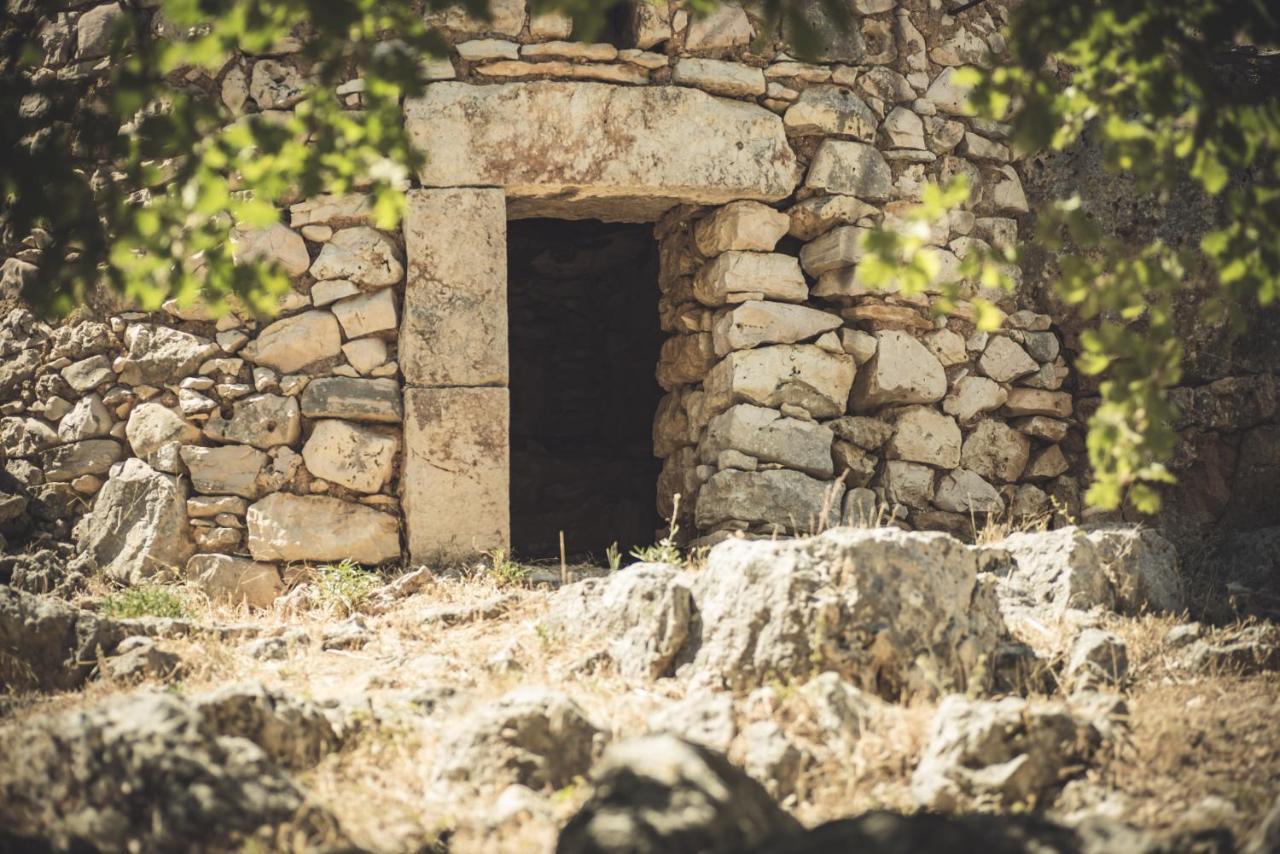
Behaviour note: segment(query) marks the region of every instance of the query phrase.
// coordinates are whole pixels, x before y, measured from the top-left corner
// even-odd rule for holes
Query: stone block
[[[865,412],[887,404],[930,403],[942,399],[947,391],[946,375],[939,360],[922,344],[906,332],[890,330],[876,333],[878,341],[876,354],[860,369],[851,398],[853,411]]]
[[[239,352],[248,361],[286,373],[294,373],[316,363],[339,356],[342,342],[338,324],[334,316],[327,311],[313,310],[277,321],[269,325]]]
[[[711,369],[704,382],[707,409],[711,413],[720,412],[739,401],[774,408],[787,404],[799,406],[815,417],[833,417],[843,414],[855,374],[852,356],[831,353],[814,345],[777,345],[732,352]]]
[[[508,383],[508,325],[506,290],[506,207],[503,191],[495,189],[436,189],[409,191],[404,227],[409,269],[400,335],[399,360],[407,384],[426,386],[500,386]]]
[[[796,258],[778,253],[727,251],[703,266],[695,278],[693,290],[697,299],[705,305],[717,306],[732,301],[735,295],[748,294],[790,302],[803,302],[808,298],[809,290]]]
[[[833,474],[832,443],[834,438],[831,430],[815,422],[785,417],[778,411],[749,404],[739,404],[712,418],[699,446],[699,455],[702,463],[715,463],[723,451],[734,450],[753,457],[762,462],[777,463],[820,478],[830,478]]]
[[[309,418],[338,418],[356,421],[384,423],[397,423],[402,420],[403,412],[400,387],[393,378],[372,379],[341,377],[323,377],[310,381],[301,394],[300,405],[303,415]]]
[[[382,288],[398,283],[404,277],[404,267],[400,249],[389,236],[368,226],[361,225],[338,230],[325,245],[309,270],[316,280],[345,279],[369,288]]]
[[[923,463],[944,468],[953,468],[959,464],[961,452],[961,432],[954,418],[939,412],[931,406],[915,405],[898,410],[893,417],[895,432],[885,448],[886,457]]]
[[[826,140],[820,146],[811,165],[805,182],[808,187],[833,193],[851,195],[867,201],[885,201],[890,198],[893,180],[891,171],[882,154],[872,145],[847,140]]]
[[[260,476],[269,459],[266,454],[247,445],[230,445],[213,448],[190,445],[181,448],[181,457],[190,473],[193,488],[200,493],[220,495],[231,494],[251,499],[257,497],[261,491]]]
[[[338,320],[347,338],[352,339],[379,332],[396,330],[397,320],[394,292],[388,288],[377,292],[350,297],[336,302],[331,309]]]
[[[802,305],[751,300],[719,315],[714,322],[712,336],[716,355],[721,357],[734,350],[748,349],[767,344],[790,344],[814,338],[824,333],[841,327],[843,321],[839,316]]]
[[[787,233],[790,226],[790,217],[759,202],[749,201],[740,201],[728,204],[699,221],[694,231],[694,239],[699,251],[705,256],[712,257],[728,250],[738,250],[762,252],[772,252],[781,238]]]
[[[378,492],[391,476],[399,443],[397,437],[371,428],[359,426],[342,420],[326,419],[318,422],[303,449],[302,454],[308,470],[315,476],[359,492],[368,493]]]
[[[275,565],[221,554],[201,554],[192,556],[186,564],[185,576],[199,587],[209,598],[237,604],[244,603],[257,608],[269,608],[283,589],[283,583]]]
[[[275,492],[250,506],[247,513],[248,548],[254,559],[260,561],[320,561],[333,562],[350,559],[358,563],[373,565],[400,559],[399,523],[396,517],[369,507],[326,496],[302,496]]]
[[[411,388],[406,390],[405,451],[401,479],[402,502],[410,554],[415,562],[464,557],[482,551],[510,546],[509,492],[509,395],[505,388]]]
[[[696,523],[700,529],[707,529],[729,522],[739,522],[791,532],[807,533],[837,522],[841,510],[844,488],[841,484],[819,480],[802,473],[783,469],[749,472],[730,470],[717,471],[700,489],[696,503]],[[828,518],[822,519],[825,508]]]
[[[732,97],[755,96],[764,94],[766,90],[766,80],[761,69],[733,62],[685,57],[677,61],[673,69],[672,81],[678,84],[695,87],[717,95]]]

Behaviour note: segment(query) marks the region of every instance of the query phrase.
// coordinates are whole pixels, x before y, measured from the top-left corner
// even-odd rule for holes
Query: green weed
[[[102,602],[99,611],[106,616],[122,618],[156,617],[178,619],[184,619],[190,616],[190,610],[184,598],[172,588],[158,585],[142,585],[132,587],[106,597]]]

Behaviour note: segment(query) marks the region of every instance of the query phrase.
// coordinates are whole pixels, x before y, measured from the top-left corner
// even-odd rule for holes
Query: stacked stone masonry
[[[855,25],[842,33],[812,4],[811,18],[826,41],[813,62],[786,53],[787,33],[764,33],[755,12],[730,3],[699,19],[675,2],[636,3],[628,26],[609,43],[574,43],[568,18],[528,14],[522,0],[495,0],[488,22],[451,9],[429,15],[453,45],[448,56],[423,61],[432,85],[405,105],[405,126],[430,155],[411,189],[402,235],[376,230],[368,200],[358,195],[298,200],[272,228],[236,233],[238,255],[273,259],[296,279],[277,319],[262,322],[172,305],[156,315],[131,310],[50,330],[20,310],[5,319],[0,385],[7,472],[42,502],[93,512],[76,528],[82,550],[133,575],[170,570],[226,580],[226,561],[256,579],[299,562],[421,560],[508,545],[505,222],[527,216],[654,222],[662,262],[654,300],[666,337],[655,372],[666,394],[654,418],[654,452],[665,462],[657,490],[660,513],[670,519],[678,493],[682,531],[696,537],[804,532],[837,521],[876,521],[968,533],[976,514],[1032,515],[1075,508],[1084,469],[1066,356],[1051,319],[999,294],[1007,321],[997,333],[976,332],[967,302],[948,318],[933,312],[935,296],[875,292],[858,279],[859,237],[872,225],[895,222],[929,184],[964,174],[976,189],[971,206],[932,226],[927,237],[944,278],[977,246],[1013,244],[1027,204],[1003,125],[966,118],[954,70],[1001,53],[1001,5],[987,3],[953,16],[919,0],[851,0]],[[306,73],[294,42],[260,56],[241,56],[213,76],[189,75],[236,114],[293,109]],[[48,23],[50,64],[91,76],[108,61],[95,51],[107,6],[63,13]],[[35,246],[3,264],[7,288],[39,257]],[[163,519],[171,536],[130,538],[125,527]],[[362,82],[355,76],[339,93],[358,109]]]

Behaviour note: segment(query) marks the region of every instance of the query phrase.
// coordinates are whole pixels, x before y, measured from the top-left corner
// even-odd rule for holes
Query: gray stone
[[[817,277],[829,272],[844,270],[854,265],[865,256],[864,238],[870,233],[870,229],[854,226],[843,226],[832,229],[804,246],[800,253],[801,263],[805,271],[811,276]],[[825,287],[821,281],[815,291],[815,296],[837,295],[824,293]]]
[[[850,400],[851,407],[856,411],[866,412],[887,404],[906,404],[929,403],[940,400],[946,395],[947,385],[945,372],[937,358],[922,344],[906,332],[891,330],[875,333],[878,343],[876,355],[859,369]]]
[[[189,471],[193,488],[200,493],[220,495],[229,494],[251,499],[255,498],[263,491],[261,477],[268,461],[267,454],[246,445],[231,445],[211,448],[191,445],[181,447],[181,459]]]
[[[1167,539],[1155,530],[1139,527],[1094,528],[1087,532],[1087,538],[1094,546],[1115,591],[1117,609],[1123,614],[1136,615],[1149,611],[1177,614],[1185,610],[1187,604],[1184,581],[1180,570],[1177,551]]]
[[[182,672],[182,659],[175,653],[162,649],[150,637],[136,636],[124,639],[117,648],[115,655],[105,659],[103,675],[113,683],[129,684],[151,679],[163,681],[179,677]]]
[[[293,445],[301,436],[301,418],[297,398],[266,394],[257,394],[235,402],[232,418],[228,420],[216,413],[209,418],[203,430],[205,436],[214,441],[241,443],[265,449],[281,445]]]
[[[682,57],[675,62],[671,81],[680,85],[696,87],[713,94],[734,97],[763,95],[766,90],[766,81],[762,70],[735,62],[687,57]]]
[[[802,136],[830,136],[851,138],[869,142],[874,140],[878,124],[876,116],[866,104],[850,90],[840,86],[822,84],[806,88],[795,103],[788,108],[783,118],[784,124],[790,133]]]
[[[833,193],[851,195],[867,201],[888,201],[892,190],[892,174],[883,156],[874,146],[858,142],[842,140],[826,140],[820,146],[810,167],[805,183],[808,187]]]
[[[845,354],[834,354],[814,345],[778,345],[731,352],[709,371],[704,381],[707,411],[711,413],[722,411],[738,401],[778,409],[785,404],[799,406],[815,417],[833,417],[843,415],[855,374],[853,358]]]
[[[80,60],[92,59],[106,55],[111,47],[116,28],[126,24],[124,9],[118,3],[105,3],[85,11],[76,21],[76,31],[77,37],[76,58]]]
[[[124,337],[128,352],[119,375],[120,381],[130,385],[161,385],[177,383],[196,372],[203,362],[219,354],[220,348],[213,341],[164,326],[136,323],[129,326]]]
[[[1087,628],[1075,638],[1063,674],[1065,683],[1072,691],[1101,689],[1120,685],[1127,674],[1128,664],[1127,646],[1119,637],[1110,632],[1095,628]]]
[[[371,379],[339,377],[323,377],[311,381],[303,391],[300,400],[302,414],[309,418],[338,418],[355,421],[383,423],[399,423],[404,416],[399,384],[392,378]]]
[[[1028,462],[1030,451],[1030,443],[1026,436],[1009,427],[1001,421],[987,419],[980,422],[970,434],[965,438],[961,453],[961,465],[985,478],[1015,483],[1022,474]]]
[[[789,344],[804,341],[840,327],[843,322],[839,316],[805,306],[774,302],[750,300],[725,312],[715,319],[713,327],[713,344],[716,355],[723,356],[733,350],[748,349],[764,344]]]
[[[595,785],[592,796],[562,830],[556,850],[562,854],[713,854],[747,851],[802,831],[798,822],[776,804],[760,784],[729,763],[723,755],[669,734],[631,739],[611,747],[592,774]]]
[[[902,408],[893,412],[894,434],[885,447],[885,455],[890,458],[918,462],[949,469],[959,465],[961,449],[961,432],[954,418],[941,413],[933,407],[916,405]]]
[[[41,456],[45,480],[49,482],[65,482],[74,480],[83,475],[102,475],[111,469],[112,465],[124,457],[124,450],[116,440],[99,438],[70,443],[45,450]]]
[[[342,340],[337,321],[330,312],[314,310],[276,321],[266,327],[239,352],[248,361],[286,373],[294,373],[322,361],[340,356]]]
[[[350,559],[358,563],[373,565],[400,558],[399,524],[396,517],[369,507],[321,495],[303,496],[274,493],[250,506],[247,513],[248,547],[253,559],[261,561],[318,561],[329,562]]]
[[[711,419],[698,449],[703,463],[714,463],[721,452],[732,449],[756,458],[761,461],[777,463],[825,479],[834,475],[831,450],[833,438],[832,431],[814,422],[784,417],[777,411],[748,404],[738,404]]]
[[[720,691],[695,690],[686,695],[683,699],[660,709],[648,718],[647,724],[650,733],[667,733],[714,750],[727,751],[737,733],[734,711],[734,698],[731,693]]]
[[[1098,549],[1085,533],[1074,526],[1034,533],[1026,532],[1011,534],[997,545],[1012,554],[1014,562],[1008,577],[1010,583],[1030,597],[1032,601],[1050,606],[1057,614],[1068,608],[1084,610],[1097,606],[1112,608],[1115,603],[1115,592]]]
[[[1038,370],[1039,366],[1019,345],[1006,336],[996,335],[991,338],[978,362],[980,370],[997,382],[1009,382]]]
[[[89,394],[80,399],[60,420],[58,426],[58,438],[64,441],[75,441],[107,435],[113,424],[112,416],[97,394]]]
[[[732,301],[734,296],[740,294],[753,294],[759,297],[791,302],[804,302],[808,297],[809,291],[799,264],[793,256],[775,253],[728,251],[719,255],[701,269],[695,278],[693,288],[695,297],[705,305],[717,306]]]
[[[825,423],[825,426],[832,430],[836,437],[866,450],[876,450],[885,444],[893,434],[893,427],[884,421],[864,416],[846,416]]]
[[[919,510],[928,509],[935,494],[935,470],[926,465],[898,460],[891,460],[886,463],[883,479],[886,497],[891,504],[899,504]]]
[[[167,444],[190,444],[199,440],[201,435],[200,429],[169,408],[159,403],[147,402],[139,405],[131,411],[126,426],[126,436],[135,456],[147,458]]]
[[[712,475],[699,492],[696,503],[696,521],[699,529],[710,529],[728,522],[739,521],[776,531],[801,533],[819,529],[838,520],[844,488],[841,484],[819,480],[802,473],[784,469],[749,472],[727,469]]]
[[[261,59],[254,64],[249,83],[249,92],[261,110],[284,110],[292,107],[300,101],[304,94],[304,81],[297,69],[291,65],[272,59]]]
[[[185,486],[178,478],[157,472],[141,460],[128,458],[114,473],[98,493],[93,510],[77,529],[77,543],[80,551],[88,555],[94,564],[118,581],[135,584],[159,574],[173,572],[181,568],[194,550],[190,535],[185,506],[186,494]]]
[[[290,696],[256,682],[241,682],[193,697],[192,701],[209,726],[220,735],[246,739],[261,748],[274,762],[291,769],[305,769],[313,766],[324,756],[340,747],[339,736],[322,710],[311,702]]]
[[[105,383],[114,381],[116,376],[111,367],[111,362],[105,355],[95,355],[69,365],[61,370],[61,375],[74,390],[80,392],[87,392]]]
[[[503,187],[518,214],[582,218],[602,215],[651,218],[678,202],[714,205],[744,199],[776,201],[793,192],[795,160],[778,116],[756,105],[722,101],[695,89],[678,86],[623,87],[596,83],[542,81],[479,86],[451,82],[428,85],[425,96],[406,102],[406,126],[416,145],[432,153],[419,173],[423,186]],[[689,127],[700,128],[691,143]]]
[[[367,226],[355,226],[337,230],[326,243],[310,269],[311,275],[318,280],[344,279],[369,288],[381,288],[398,283],[403,279],[405,270],[402,253],[398,245],[384,233]]]
[[[695,243],[703,256],[712,257],[729,250],[763,252],[768,253],[774,250],[778,241],[787,233],[790,222],[788,215],[775,210],[761,203],[752,201],[739,201],[725,205],[698,222],[694,232]]]
[[[1005,505],[1000,493],[989,483],[976,473],[965,469],[956,469],[943,476],[936,489],[933,500],[934,505],[944,511],[966,514],[973,513],[1002,513]]]
[[[87,679],[97,660],[98,649],[109,655],[126,633],[112,621],[100,619],[90,612],[75,608],[57,598],[24,592],[15,585],[0,585],[0,649],[8,662],[5,670],[6,688],[57,691],[77,688]]]
[[[398,438],[394,435],[335,419],[325,419],[317,422],[302,451],[302,455],[309,471],[315,476],[358,492],[377,493],[390,479],[399,445]]]

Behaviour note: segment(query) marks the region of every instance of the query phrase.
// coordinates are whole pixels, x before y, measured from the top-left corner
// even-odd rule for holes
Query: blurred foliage
[[[1280,295],[1280,157],[1280,8],[1263,0],[1028,0],[1014,8],[1006,33],[1011,56],[990,70],[966,69],[956,81],[974,87],[969,101],[977,116],[1008,123],[1017,149],[1023,154],[1066,149],[1087,134],[1101,149],[1108,169],[1126,174],[1161,204],[1175,204],[1188,176],[1218,202],[1219,220],[1194,247],[1174,247],[1158,240],[1142,246],[1102,232],[1079,196],[1063,198],[1037,210],[1037,244],[1053,252],[1059,273],[1056,292],[1088,322],[1075,368],[1085,375],[1101,375],[1101,404],[1090,418],[1087,445],[1094,478],[1085,498],[1094,508],[1115,509],[1125,503],[1147,514],[1160,508],[1158,485],[1174,481],[1164,462],[1175,447],[1174,409],[1166,392],[1181,379],[1182,344],[1174,331],[1174,306],[1191,270],[1207,270],[1217,290],[1196,296],[1204,323],[1227,323],[1238,330],[1253,306],[1270,306]],[[919,248],[880,233],[870,236],[878,260],[910,266]],[[987,286],[1012,257],[994,249],[985,259],[965,258],[971,270],[981,268]],[[936,203],[925,219],[939,215]]]

